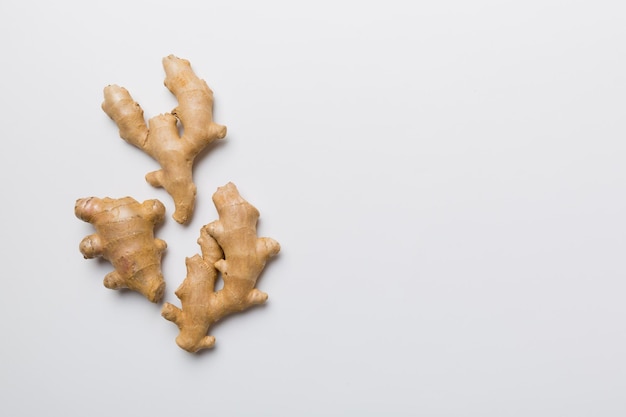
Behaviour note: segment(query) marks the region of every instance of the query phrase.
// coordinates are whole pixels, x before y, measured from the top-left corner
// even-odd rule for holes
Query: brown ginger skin
[[[104,286],[111,289],[128,288],[141,293],[152,302],[159,302],[163,296],[165,285],[161,270],[161,256],[167,245],[163,240],[154,238],[153,228],[164,220],[165,207],[157,200],[147,200],[141,204],[130,197],[118,199],[89,197],[77,200],[75,207],[75,213],[78,218],[92,224],[97,232],[86,237],[81,241],[79,248],[85,258],[94,258],[99,256],[109,261],[116,269],[105,276]]]
[[[103,110],[118,125],[121,137],[129,143],[143,150],[160,164],[161,169],[147,174],[146,179],[153,187],[162,187],[172,196],[175,206],[173,217],[178,223],[184,224],[189,222],[194,209],[196,189],[192,176],[192,171],[195,158],[203,149],[215,140],[225,138],[227,127],[213,123],[213,93],[204,80],[197,77],[191,68],[189,61],[171,55],[162,59],[166,75],[164,84],[175,96],[179,104],[172,112],[159,115],[150,119],[147,126],[140,105],[134,101],[126,89],[117,85],[109,85],[104,90]],[[184,130],[181,137],[178,131],[177,121],[182,124]]]
[[[206,335],[210,326],[225,316],[245,310],[255,305],[264,303],[268,298],[267,294],[255,288],[257,280],[269,257],[276,255],[280,249],[279,243],[270,238],[257,237],[256,226],[259,215],[258,210],[241,197],[234,184],[230,183],[219,188],[212,197],[220,219],[203,227],[198,241],[202,250],[202,256],[197,255],[187,259],[187,277],[175,293],[181,301],[182,309],[166,302],[162,311],[162,316],[178,325],[180,332],[175,342],[182,348],[190,352],[212,347],[215,342],[215,337]],[[224,284],[221,290],[215,291],[217,271],[221,272]]]

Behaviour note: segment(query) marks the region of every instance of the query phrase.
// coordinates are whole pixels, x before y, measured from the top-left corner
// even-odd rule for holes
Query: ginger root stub
[[[167,246],[165,241],[154,237],[154,227],[163,221],[165,209],[162,203],[157,200],[147,200],[141,204],[130,197],[118,199],[90,197],[77,200],[75,207],[75,213],[78,218],[93,225],[97,232],[84,238],[78,248],[85,258],[101,257],[109,261],[115,269],[104,277],[104,286],[111,289],[126,288],[139,292],[151,301],[157,303],[162,299],[165,287],[165,283],[161,270],[161,256]]]

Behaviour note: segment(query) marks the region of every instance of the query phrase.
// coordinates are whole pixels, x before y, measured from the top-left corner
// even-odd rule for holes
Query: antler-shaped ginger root
[[[230,183],[219,188],[212,197],[220,219],[203,227],[198,241],[202,250],[202,256],[197,255],[187,259],[187,277],[175,293],[181,301],[182,309],[166,302],[161,312],[164,318],[177,324],[180,330],[176,342],[182,348],[190,352],[212,347],[215,342],[215,337],[206,335],[210,326],[225,316],[248,309],[254,305],[264,303],[269,296],[255,288],[256,282],[268,258],[279,253],[280,245],[272,238],[257,238],[256,226],[259,215],[258,210],[242,198],[234,184]],[[217,271],[221,272],[224,283],[222,290],[215,292],[215,281],[217,277]]]
[[[109,85],[104,90],[103,110],[118,125],[121,137],[129,143],[143,150],[160,164],[161,169],[147,174],[146,179],[152,186],[164,188],[173,198],[175,205],[174,219],[181,224],[188,223],[194,208],[196,189],[192,176],[192,170],[195,157],[208,145],[215,140],[226,136],[226,127],[213,123],[213,93],[204,80],[198,78],[191,68],[189,61],[170,55],[162,60],[166,75],[164,84],[177,98],[179,105],[170,113],[161,114],[150,119],[147,126],[144,118],[142,108],[132,98],[125,88],[115,85]],[[182,137],[178,134],[177,119],[181,122],[184,129]]]
[[[165,284],[161,270],[161,256],[167,245],[163,240],[155,239],[153,230],[155,226],[163,221],[165,209],[162,203],[157,200],[148,200],[141,204],[129,197],[117,199],[91,197],[77,200],[75,207],[75,213],[78,218],[92,224],[97,232],[86,237],[81,241],[79,249],[86,259],[100,256],[111,262],[115,269],[104,277],[104,286],[111,289],[126,288],[137,291],[153,302],[162,300]]]

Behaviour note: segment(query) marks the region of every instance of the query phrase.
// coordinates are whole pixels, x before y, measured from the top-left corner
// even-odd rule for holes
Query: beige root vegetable
[[[245,310],[255,305],[264,303],[269,296],[255,288],[256,282],[268,258],[279,253],[280,245],[274,239],[263,237],[257,238],[256,226],[259,215],[258,210],[241,197],[234,184],[230,183],[219,188],[213,196],[213,200],[219,215],[219,219],[203,227],[198,241],[202,251],[202,256],[196,255],[186,260],[187,276],[175,293],[181,301],[182,309],[166,302],[161,312],[163,317],[175,323],[181,331],[175,341],[182,348],[190,352],[212,347],[215,342],[215,337],[206,335],[210,326],[227,315]],[[224,284],[222,289],[216,292],[215,287],[217,271],[221,272]]]
[[[147,126],[140,105],[134,101],[126,89],[116,85],[109,85],[104,90],[103,110],[118,125],[121,137],[129,143],[143,150],[160,164],[161,169],[147,174],[146,179],[152,186],[164,188],[173,198],[175,205],[174,219],[181,224],[189,223],[195,204],[196,187],[193,182],[192,170],[195,157],[208,145],[215,140],[225,137],[227,128],[213,122],[213,93],[204,80],[198,78],[191,68],[189,61],[170,55],[162,60],[166,75],[164,84],[176,97],[179,104],[172,112],[159,115],[150,119]],[[177,120],[181,122],[184,129],[182,137],[178,131]]]
[[[162,203],[157,200],[147,200],[141,204],[129,197],[118,199],[89,197],[77,200],[75,207],[75,213],[78,218],[92,224],[97,232],[86,237],[81,241],[79,248],[85,258],[101,257],[111,262],[115,269],[104,278],[104,286],[111,289],[126,288],[137,291],[153,302],[158,302],[162,299],[165,285],[161,270],[161,256],[167,245],[162,239],[155,239],[153,230],[155,226],[163,221],[165,209]]]

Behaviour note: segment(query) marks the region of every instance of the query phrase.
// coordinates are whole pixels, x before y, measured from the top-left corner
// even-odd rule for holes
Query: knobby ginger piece
[[[79,248],[85,258],[102,257],[110,262],[115,270],[104,277],[104,286],[111,289],[128,288],[141,293],[152,302],[159,302],[163,296],[165,284],[161,270],[161,256],[167,245],[163,240],[155,238],[153,228],[164,220],[165,207],[157,200],[147,200],[141,204],[130,197],[118,199],[90,197],[77,200],[75,207],[75,213],[78,218],[93,225],[97,233],[85,237],[81,242]]]
[[[160,164],[162,169],[146,174],[146,179],[153,187],[163,187],[174,200],[175,210],[173,217],[178,223],[184,224],[189,222],[194,209],[196,189],[192,176],[192,171],[195,158],[204,148],[215,140],[225,138],[227,127],[213,123],[213,93],[205,81],[197,77],[191,68],[189,61],[171,55],[162,59],[166,75],[164,84],[177,98],[178,106],[169,113],[161,114],[150,119],[147,126],[140,105],[134,101],[126,89],[117,85],[110,85],[105,88],[102,109],[119,127],[120,136],[129,143],[143,150]],[[183,135],[179,136],[178,121],[183,125]]]
[[[268,259],[279,252],[280,246],[275,240],[265,237],[257,237],[256,226],[259,215],[258,210],[241,197],[235,185],[230,183],[219,188],[213,196],[213,200],[219,215],[219,219],[203,227],[198,241],[202,254],[186,259],[187,276],[176,292],[176,296],[181,300],[182,309],[166,302],[161,312],[163,317],[175,323],[181,329],[176,341],[181,348],[191,352],[213,347],[215,342],[215,337],[206,335],[210,326],[225,316],[245,310],[255,305],[264,303],[268,298],[267,294],[255,288],[257,280]],[[219,291],[215,291],[215,282],[219,272],[221,272],[224,285]]]

